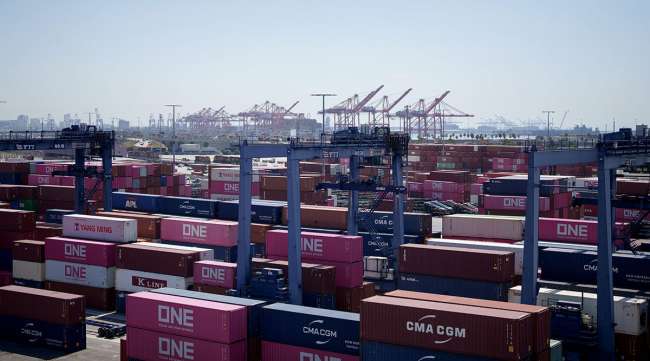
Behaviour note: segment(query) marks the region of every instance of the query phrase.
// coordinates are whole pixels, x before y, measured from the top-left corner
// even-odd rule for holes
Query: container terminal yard
[[[647,107],[650,3],[477,1],[251,2],[172,1],[48,2],[0,0],[0,190],[0,360],[171,361],[650,361],[650,138]]]

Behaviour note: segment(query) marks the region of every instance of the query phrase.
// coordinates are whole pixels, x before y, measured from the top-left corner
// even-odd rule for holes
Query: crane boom
[[[412,91],[412,88],[409,88],[396,100],[391,104],[384,110],[387,114],[388,113],[402,100]]]
[[[371,92],[364,98],[360,101],[358,103],[352,110],[351,113],[356,113],[360,111],[362,107],[363,107],[381,90],[384,86],[385,85],[380,85],[377,89]]]
[[[286,111],[285,114],[287,114],[300,102],[299,100],[297,101],[290,106]]]
[[[450,90],[447,90],[439,97],[435,99],[434,100],[425,111],[424,114],[426,115],[430,113],[436,106],[440,104],[443,100],[450,92]]]

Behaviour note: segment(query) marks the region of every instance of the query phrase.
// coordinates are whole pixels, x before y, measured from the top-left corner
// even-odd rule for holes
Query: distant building
[[[126,120],[122,119],[119,119],[118,122],[118,129],[122,130],[126,130],[127,129],[130,127],[130,122]]]
[[[648,126],[644,124],[639,124],[641,125],[636,125],[636,130],[635,135],[638,137],[646,137],[649,135],[648,132]]]
[[[37,130],[41,130],[42,124],[42,120],[39,118],[31,118],[29,122],[29,124],[28,129],[36,131]]]

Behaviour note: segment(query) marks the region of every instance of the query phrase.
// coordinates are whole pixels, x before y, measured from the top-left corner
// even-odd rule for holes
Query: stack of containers
[[[432,171],[429,176],[428,180],[424,181],[423,189],[424,197],[427,198],[437,200],[452,200],[458,202],[464,202],[469,201],[469,188],[472,178],[470,172],[466,171],[440,170],[438,171]]]
[[[216,294],[225,295],[228,290],[236,288],[235,280],[237,263],[231,263],[208,260],[194,262],[194,289],[200,292],[204,292]]]
[[[50,290],[78,294],[85,296],[88,307],[103,310],[113,310],[115,298],[115,256],[116,244],[114,243],[62,237],[52,237],[45,240],[45,288]]]
[[[0,183],[5,184],[26,184],[29,171],[29,163],[19,161],[13,162],[0,162]]]
[[[251,205],[251,222],[255,223],[276,225],[282,223],[283,215],[283,208],[286,206],[286,202],[258,200],[254,199]],[[224,220],[237,221],[239,205],[238,201],[226,201],[218,203],[218,218]]]
[[[260,198],[266,200],[287,201],[287,193],[288,179],[286,176],[264,175],[261,177],[260,188]],[[312,176],[304,174],[300,176],[300,199],[301,203],[319,205],[325,204],[327,196],[327,192],[321,191],[316,191],[316,187],[321,178],[320,175],[314,175]]]
[[[363,359],[380,361],[387,360],[423,360],[427,359],[462,360],[524,360],[532,356],[537,341],[534,336],[535,322],[530,313],[503,309],[479,307],[462,304],[425,301],[418,299],[377,296],[363,300],[361,308],[361,334]]]
[[[201,251],[188,249],[174,248],[161,248],[151,244],[137,243],[118,245],[116,252],[116,288],[118,301],[126,299],[126,312],[128,312],[128,294],[153,289],[166,287],[188,289],[193,285],[193,277],[194,263],[201,260]],[[118,311],[123,311],[121,304]]]
[[[186,218],[163,218],[161,221],[161,238],[163,243],[187,246],[191,246],[209,248],[213,250],[215,259],[227,262],[235,262],[237,255],[238,223],[233,221],[217,220],[205,220]]]
[[[27,343],[32,346],[45,346],[54,348],[67,352],[79,351],[86,348],[85,307],[84,296],[17,286],[0,287],[0,333],[4,339],[12,339]]]
[[[262,307],[261,335],[262,343],[262,361],[307,360],[327,360],[360,361],[359,324],[359,314],[279,303]]]
[[[52,185],[42,185],[38,186],[39,214],[45,214],[46,210],[52,209],[73,210],[75,209],[74,202],[74,186]]]
[[[0,285],[11,284],[13,264],[12,261],[12,254],[13,242],[17,240],[34,239],[35,234],[36,218],[34,212],[28,211],[8,209],[0,209]]]
[[[514,271],[515,255],[511,252],[435,246],[407,244],[400,247],[399,267],[400,271],[400,277],[398,281],[398,289],[434,293],[499,301],[506,301],[508,290],[511,286],[515,275]]]
[[[308,232],[301,232],[301,254],[302,260],[336,267],[336,281],[337,293],[346,294],[353,292],[355,288],[363,287],[363,242],[362,237],[326,233]],[[286,260],[288,256],[288,231],[282,230],[271,230],[266,233],[267,257]],[[356,306],[350,305],[350,309]]]
[[[195,360],[240,361],[246,360],[247,317],[246,308],[242,306],[151,292],[140,292],[128,295],[126,316],[127,332],[127,354],[129,359],[150,360]]]
[[[14,242],[13,249],[13,280],[14,284],[27,287],[39,288],[43,288],[45,279],[45,242],[32,240],[20,240]]]
[[[230,200],[237,200],[239,197],[239,186],[240,182],[239,167],[210,167],[209,174],[209,198],[211,199],[227,201]],[[252,176],[252,185],[251,194],[253,198],[259,198],[260,194],[260,179],[259,170],[256,169]]]
[[[37,222],[35,229],[35,239],[43,242],[46,238],[53,237],[59,237],[63,235],[63,230],[61,224],[40,222]]]
[[[484,193],[482,200],[482,211],[488,214],[505,215],[525,215],[527,190],[527,175],[516,175],[493,178],[483,185]],[[572,199],[572,194],[571,190],[575,182],[575,177],[561,176],[549,176],[545,175],[540,177],[540,217],[548,217],[563,218],[568,217]]]
[[[182,197],[171,197],[167,196],[159,198],[159,209],[154,212],[178,216],[212,218],[215,218],[217,214],[217,207],[218,201],[214,200]]]
[[[455,214],[442,217],[442,237],[450,239],[456,239],[486,241],[509,243],[514,243],[523,240],[524,234],[524,218],[517,216],[468,215],[464,214]]]
[[[134,219],[137,223],[137,235],[138,239],[153,240],[160,240],[161,221],[162,217],[158,216],[150,215],[144,213],[120,211],[111,212],[102,211],[95,213],[99,216],[128,219]]]

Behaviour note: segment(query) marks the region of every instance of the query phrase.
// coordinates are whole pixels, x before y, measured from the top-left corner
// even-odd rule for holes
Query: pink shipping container
[[[195,220],[188,218],[163,218],[161,222],[161,239],[169,241],[185,242],[199,244],[215,246],[233,246],[237,245],[238,231],[238,223],[231,221],[213,220],[209,221]]]
[[[639,219],[642,214],[640,209],[614,208],[615,216],[615,220],[618,222],[633,222]],[[646,220],[650,220],[650,214],[644,219]],[[596,211],[594,214],[597,214],[597,208]]]
[[[35,174],[47,175],[51,175],[53,171],[66,171],[68,166],[68,165],[64,164],[54,163],[46,163],[42,164],[36,164],[35,167]]]
[[[423,190],[423,183],[417,182],[409,182],[407,183],[408,191],[411,192],[422,192]]]
[[[363,240],[361,236],[351,236],[334,234],[310,232],[301,232],[301,244],[302,256],[303,260],[346,262],[355,262],[362,261],[363,257]],[[269,257],[281,257],[286,258],[288,255],[288,231],[284,230],[271,230],[266,233],[266,252]]]
[[[194,262],[194,270],[193,275],[195,283],[231,288],[235,288],[235,278],[237,265],[234,263],[230,263],[206,260],[205,261]]]
[[[126,300],[127,308],[126,317],[128,326],[159,332],[223,343],[232,343],[246,338],[246,308],[241,306],[175,296],[146,292],[140,292],[128,295]]]
[[[526,211],[526,196],[510,196],[488,195],[483,195],[483,208],[491,210],[517,210]],[[547,211],[551,210],[549,197],[539,197],[539,211]]]
[[[336,287],[353,288],[362,286],[363,282],[363,262],[346,263],[327,261],[319,261],[320,264],[328,266],[332,266],[336,268],[336,272],[335,283]]]
[[[464,185],[454,182],[445,181],[429,180],[424,180],[423,190],[425,191],[430,190],[440,192],[460,192],[464,191]]]
[[[425,197],[434,200],[439,200],[444,201],[451,200],[457,202],[465,202],[465,194],[463,193],[449,192],[428,192],[426,191],[423,193]]]
[[[567,242],[593,245],[597,244],[598,238],[598,222],[589,220],[578,220],[554,218],[539,218],[539,239],[547,241]],[[616,223],[616,233],[621,233],[625,225],[621,223]]]
[[[28,177],[28,185],[38,186],[39,185],[59,185],[57,181],[56,177],[49,175],[29,174]]]
[[[474,183],[470,185],[470,193],[473,194],[483,194],[483,190],[482,183]]]
[[[63,235],[67,237],[79,238],[123,243],[136,241],[137,237],[137,224],[135,220],[118,218],[85,215],[74,214],[63,216]]]
[[[510,216],[480,215],[474,215],[454,214],[456,215],[444,216],[442,220],[442,233],[444,238],[473,239],[489,239],[519,241],[523,239],[524,231],[524,217]]]
[[[61,237],[50,237],[45,239],[45,258],[47,259],[108,267],[113,267],[115,264],[115,252],[116,244],[104,242],[83,240]]]
[[[244,361],[246,358],[246,341],[241,341],[230,344],[224,344],[168,334],[149,331],[132,327],[127,327],[127,353],[129,358],[145,361],[199,361],[203,360],[218,361]]]
[[[57,184],[63,186],[74,186],[75,182],[75,178],[71,176],[55,176],[55,177],[57,180]]]
[[[113,188],[117,188],[122,189],[130,188],[132,184],[132,178],[130,177],[114,177],[113,180]]]
[[[328,361],[360,361],[360,357],[345,354],[335,353],[327,351],[289,345],[266,341],[262,341],[262,361],[284,361],[288,360],[297,361]]]

